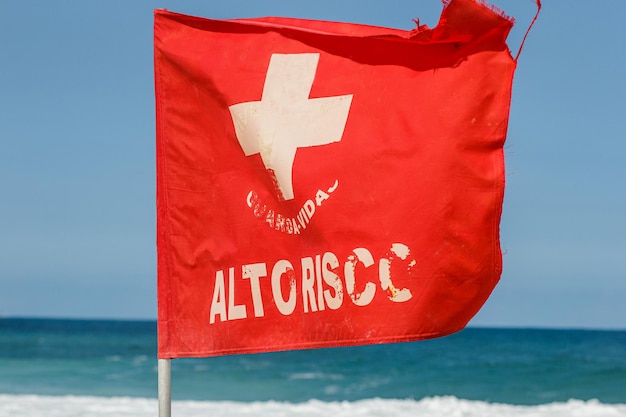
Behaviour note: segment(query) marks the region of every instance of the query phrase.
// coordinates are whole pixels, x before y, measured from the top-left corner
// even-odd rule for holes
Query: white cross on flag
[[[265,167],[274,172],[282,196],[287,200],[293,199],[292,170],[296,149],[340,141],[344,130],[352,95],[347,95],[336,97],[309,98],[320,53],[309,54],[273,54],[270,60],[261,101],[236,104],[229,107],[232,115],[237,137],[246,155],[260,153]]]

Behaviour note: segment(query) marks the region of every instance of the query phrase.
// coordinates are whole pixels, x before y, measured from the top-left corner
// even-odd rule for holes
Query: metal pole
[[[158,417],[171,417],[171,359],[158,359]]]

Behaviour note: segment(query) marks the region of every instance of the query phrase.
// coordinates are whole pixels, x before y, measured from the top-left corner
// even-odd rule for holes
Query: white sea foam
[[[522,406],[463,400],[452,397],[434,397],[420,400],[402,400],[370,399],[352,402],[325,402],[314,400],[302,403],[266,402],[220,402],[174,401],[172,405],[172,416],[198,417],[202,416],[223,417],[292,417],[319,417],[323,416],[344,417],[352,416],[367,417],[386,417],[390,416],[403,417],[492,417],[626,417],[626,404],[604,404],[594,400],[588,401],[571,400],[563,403],[556,403],[533,406]],[[129,398],[125,397],[111,398],[75,396],[58,396],[10,395],[0,394],[0,417],[100,417],[104,416],[129,417],[153,417],[157,415],[157,401],[153,399]]]
[[[291,380],[315,380],[313,379],[322,380],[340,380],[344,378],[342,374],[332,374],[320,372],[297,372],[289,375],[288,378]]]

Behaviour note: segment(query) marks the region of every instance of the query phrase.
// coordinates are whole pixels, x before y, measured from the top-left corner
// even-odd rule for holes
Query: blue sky
[[[434,27],[441,11],[440,0],[402,0],[387,2],[360,0],[301,2],[286,0],[208,2],[94,0],[89,2],[5,0],[0,18],[0,316],[18,316],[155,319],[156,297],[154,101],[152,55],[152,23],[154,7],[214,18],[229,18],[274,15],[353,22],[406,29],[413,28],[413,17]],[[601,2],[545,0],[543,10],[521,56],[514,85],[508,141],[506,146],[507,186],[501,231],[505,255],[502,281],[471,325],[602,328],[626,328],[626,144],[625,69],[626,1],[610,0]],[[493,2],[518,20],[508,44],[516,51],[536,8],[532,0],[501,0]]]

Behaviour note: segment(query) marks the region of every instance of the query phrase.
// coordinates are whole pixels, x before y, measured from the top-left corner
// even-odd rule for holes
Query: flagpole
[[[171,417],[171,359],[167,358],[168,359],[158,359],[158,417]]]

